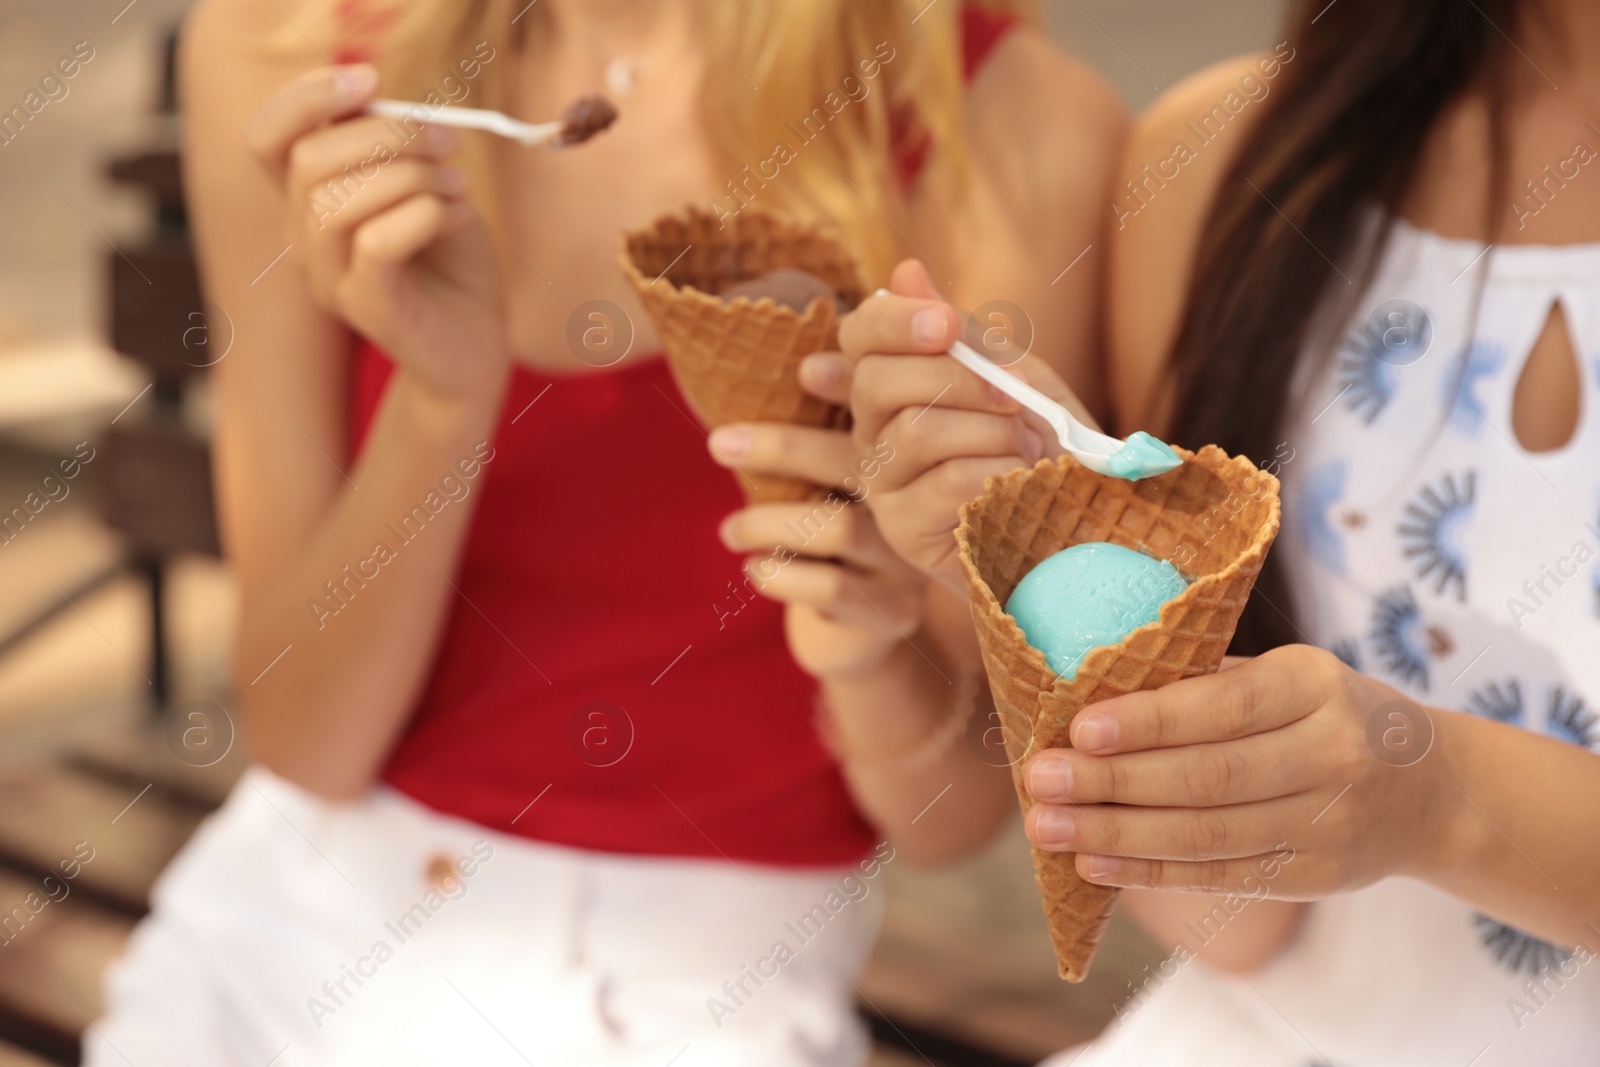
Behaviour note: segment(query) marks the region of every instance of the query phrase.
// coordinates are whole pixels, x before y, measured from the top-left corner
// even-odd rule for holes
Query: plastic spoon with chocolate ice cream
[[[604,95],[586,95],[569,104],[560,120],[535,124],[523,122],[493,110],[443,106],[433,107],[419,102],[377,99],[368,108],[369,113],[396,118],[409,118],[423,123],[483,130],[532,146],[564,147],[584,142],[611,126],[619,115],[615,107]]]

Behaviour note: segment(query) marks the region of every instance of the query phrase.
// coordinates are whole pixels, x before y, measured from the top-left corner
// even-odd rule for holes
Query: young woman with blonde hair
[[[690,419],[616,266],[618,233],[690,202],[728,213],[754,204],[838,227],[876,285],[902,254],[924,254],[969,304],[1002,294],[1034,309],[1034,345],[1084,397],[1098,398],[1096,254],[1061,278],[1095,233],[1124,118],[1110,92],[1006,11],[883,0],[539,0],[533,3],[204,0],[189,19],[182,52],[188,186],[208,297],[232,319],[236,343],[216,370],[218,490],[225,540],[242,589],[237,669],[242,719],[259,764],[158,884],[153,911],[109,980],[109,1010],[87,1040],[87,1063],[839,1064],[865,1056],[850,981],[871,940],[884,862],[940,862],[978,845],[1013,803],[1008,779],[958,740],[979,691],[963,606],[896,558],[855,503],[810,538],[793,536],[799,506],[743,507],[729,466],[840,485],[862,460],[847,433],[768,425],[724,427],[708,442]],[[366,113],[374,97],[462,103],[542,121],[595,90],[615,95],[622,120],[591,144],[551,153],[394,124]],[[600,357],[578,342],[598,301],[633,344]],[[800,555],[746,598],[738,553],[761,558],[783,544]],[[842,363],[824,354],[806,365],[806,387],[842,402]],[[763,185],[743,176],[787,140],[793,156]],[[815,137],[796,135],[825,106]]]

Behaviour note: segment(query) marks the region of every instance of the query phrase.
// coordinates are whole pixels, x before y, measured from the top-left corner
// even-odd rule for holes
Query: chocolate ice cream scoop
[[[729,286],[719,294],[722,300],[729,301],[742,296],[754,301],[769,297],[776,303],[804,314],[811,302],[820,297],[833,298],[840,314],[848,310],[834,289],[819,277],[808,272],[791,268],[777,268],[762,275]]]
[[[563,113],[560,135],[556,143],[561,146],[577,144],[587,140],[612,125],[618,117],[617,109],[605,96],[595,94],[577,98]]]

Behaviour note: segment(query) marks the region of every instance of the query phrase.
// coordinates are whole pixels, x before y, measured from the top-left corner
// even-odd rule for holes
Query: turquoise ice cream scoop
[[[1181,465],[1181,459],[1170,446],[1144,431],[1137,431],[1124,440],[1117,450],[1106,457],[1107,470],[1101,472],[1127,480],[1139,480],[1164,473]]]
[[[1070,682],[1090,650],[1118,643],[1131,632],[1158,619],[1161,606],[1187,589],[1188,583],[1172,564],[1112,543],[1092,542],[1072,546],[1044,559],[1023,577],[1005,604],[1006,610],[1018,623],[1030,645],[1042,651],[1050,668]]]

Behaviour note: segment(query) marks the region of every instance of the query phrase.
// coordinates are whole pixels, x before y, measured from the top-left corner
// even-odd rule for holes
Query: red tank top
[[[493,456],[471,485],[478,506],[453,578],[456,590],[430,675],[383,774],[386,782],[432,808],[505,832],[570,846],[617,852],[729,858],[792,866],[840,864],[863,855],[875,841],[815,727],[817,684],[794,663],[786,647],[781,605],[742,591],[741,558],[723,549],[715,531],[723,518],[744,505],[735,479],[708,458],[706,440],[659,354],[631,356],[614,370],[567,376],[516,365],[492,440]],[[351,454],[359,453],[394,366],[380,350],[362,341],[352,355],[349,421]],[[998,41],[1011,21],[968,8],[963,21],[969,74]]]

